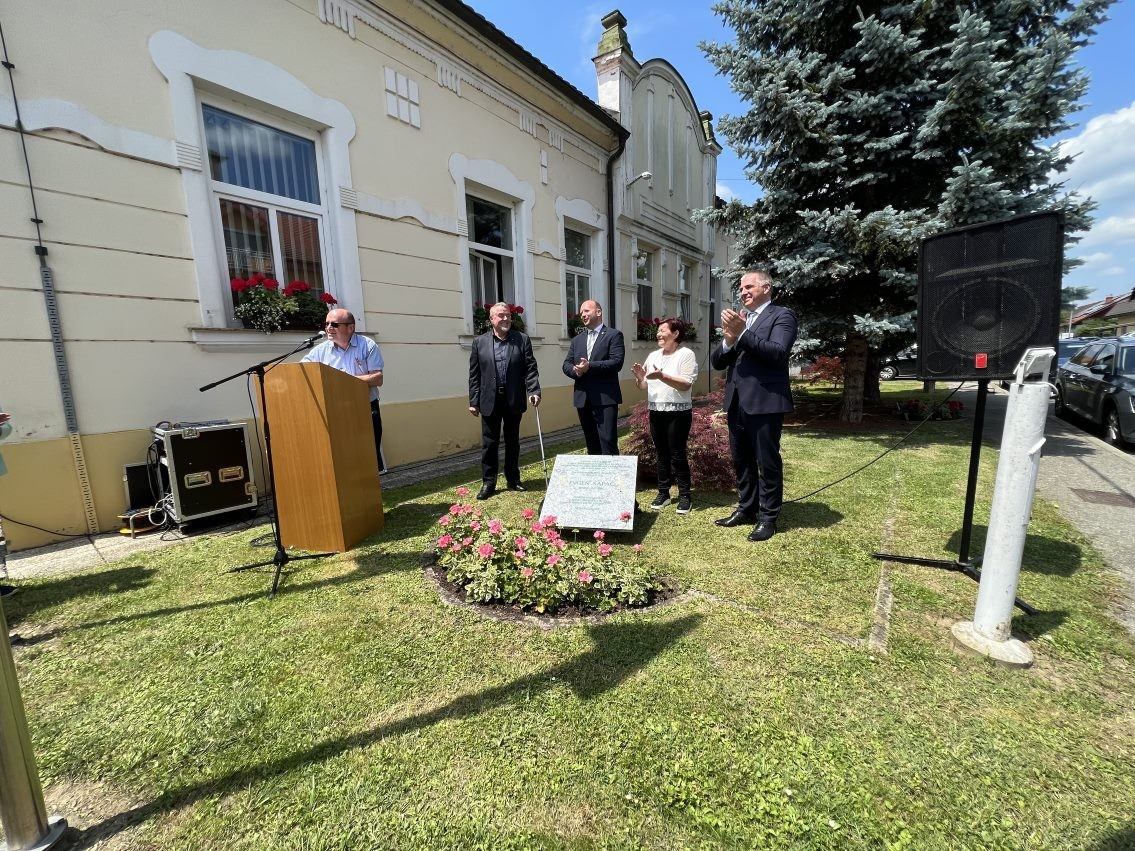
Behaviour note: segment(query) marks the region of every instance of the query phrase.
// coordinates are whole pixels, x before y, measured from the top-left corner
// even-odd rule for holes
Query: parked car
[[[1081,338],[1070,338],[1059,340],[1055,346],[1056,356],[1050,366],[1047,382],[1051,385],[1055,385],[1058,368],[1065,363],[1074,355],[1090,343],[1098,340],[1094,337],[1083,337]],[[999,383],[1002,389],[1008,390],[1012,383],[1012,380],[1003,380]],[[1038,380],[1043,376],[1038,372],[1027,375],[1026,380]],[[1051,396],[1055,396],[1055,389],[1050,390]]]
[[[1058,417],[1073,412],[1103,427],[1105,440],[1114,445],[1135,442],[1135,334],[1119,338],[1097,340],[1086,345],[1057,370],[1055,406]]]
[[[916,378],[918,345],[913,345],[889,357],[883,358],[880,362],[879,379],[886,381],[902,378]]]

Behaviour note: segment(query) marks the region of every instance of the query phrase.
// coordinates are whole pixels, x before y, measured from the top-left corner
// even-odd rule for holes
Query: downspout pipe
[[[607,225],[608,309],[610,319],[607,324],[611,327],[617,328],[618,317],[617,307],[616,226],[614,207],[614,193],[613,170],[615,162],[619,159],[624,151],[630,134],[626,129],[620,126],[618,147],[607,160],[606,179],[607,201]]]

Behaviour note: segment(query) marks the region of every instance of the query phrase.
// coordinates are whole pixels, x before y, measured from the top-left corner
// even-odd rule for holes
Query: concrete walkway
[[[1057,504],[1062,514],[1098,548],[1113,568],[1122,576],[1128,590],[1127,606],[1116,615],[1135,633],[1135,536],[1131,531],[1135,526],[1135,453],[1108,446],[1098,435],[1053,417],[1050,409],[1038,482],[1038,495]],[[8,576],[13,579],[99,568],[130,553],[178,543],[188,537],[179,533],[151,534],[132,539],[116,532],[7,555]],[[389,491],[445,474],[467,471],[471,480],[477,480],[480,451],[476,449],[455,455],[392,468],[383,478],[384,490]],[[985,442],[999,447],[1008,394],[995,388],[987,398]],[[550,466],[554,447],[582,439],[578,428],[573,427],[543,436]],[[195,534],[230,534],[267,521],[264,516],[232,526],[208,529]],[[977,384],[967,384],[958,394],[969,412],[974,410]],[[522,454],[539,450],[535,437],[522,440]]]
[[[216,525],[195,529],[192,524],[183,532],[175,530],[142,534],[135,538],[116,532],[80,537],[42,547],[6,554],[7,575],[12,581],[37,576],[52,575],[97,569],[133,553],[172,545],[199,535],[233,534],[261,524],[270,533],[268,516],[263,515],[222,526]],[[466,471],[472,480],[479,481],[480,448],[448,456],[391,468],[382,478],[384,493],[436,477]],[[551,448],[583,439],[578,426],[544,434],[544,443],[550,472],[554,453]],[[538,438],[530,437],[521,440],[521,454],[539,451]]]

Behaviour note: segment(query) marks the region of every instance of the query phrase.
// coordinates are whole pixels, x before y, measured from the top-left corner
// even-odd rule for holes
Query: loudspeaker
[[[918,377],[923,380],[1009,379],[1025,351],[1030,347],[1055,346],[1058,335],[1063,256],[1063,216],[1057,212],[1022,215],[1009,219],[951,230],[925,239],[920,246],[918,313]]]
[[[163,485],[172,496],[174,520],[178,523],[235,510],[256,507],[257,495],[252,476],[250,451],[245,422],[201,425],[185,424],[167,428],[152,428],[162,470]]]

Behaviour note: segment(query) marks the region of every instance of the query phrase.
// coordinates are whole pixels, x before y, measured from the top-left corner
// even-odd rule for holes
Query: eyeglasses
[[[348,327],[354,324],[353,322],[328,322],[324,324],[324,328],[329,329],[336,329],[340,327]]]

